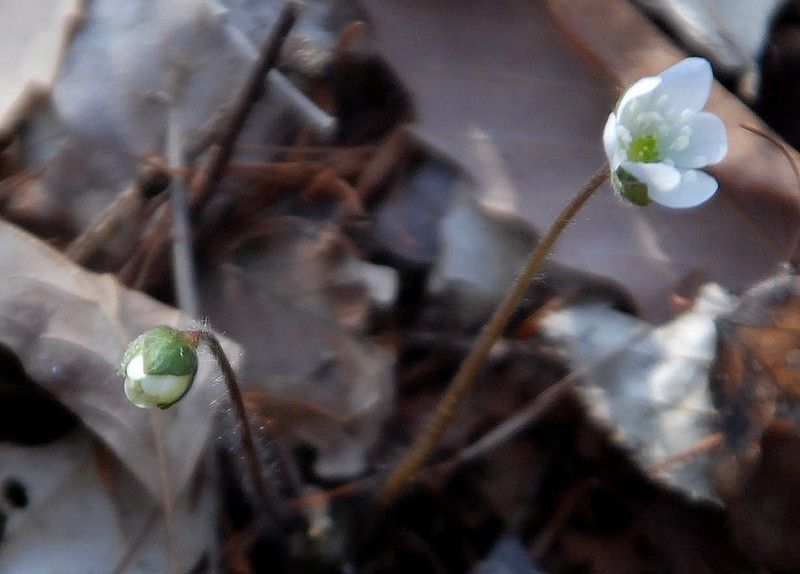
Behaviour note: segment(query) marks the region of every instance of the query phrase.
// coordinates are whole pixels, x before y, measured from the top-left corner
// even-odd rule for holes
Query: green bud
[[[647,185],[636,178],[621,167],[612,173],[611,177],[613,186],[620,195],[632,203],[639,206],[645,206],[649,204],[650,200]]]
[[[157,407],[163,409],[170,407],[182,398],[192,385],[197,369],[198,362],[195,345],[183,332],[167,326],[158,326],[142,334],[131,343],[125,353],[120,372],[125,376],[124,387],[125,394],[132,403],[143,408]]]

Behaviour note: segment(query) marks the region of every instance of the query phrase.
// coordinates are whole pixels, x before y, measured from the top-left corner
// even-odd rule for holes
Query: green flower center
[[[658,148],[658,143],[654,135],[647,135],[635,138],[631,143],[628,149],[628,160],[640,163],[650,163],[656,161],[659,155]]]

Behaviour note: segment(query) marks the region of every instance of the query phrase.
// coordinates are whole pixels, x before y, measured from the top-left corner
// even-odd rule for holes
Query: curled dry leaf
[[[685,45],[693,52],[708,58],[723,72],[738,75],[755,74],[756,62],[766,40],[770,20],[784,2],[780,0],[730,0],[712,3],[701,0],[633,0],[639,5],[653,14]],[[747,91],[742,95],[753,95]]]
[[[712,283],[702,288],[692,309],[660,327],[655,328],[628,315],[597,305],[567,308],[553,312],[541,321],[544,335],[565,345],[566,352],[575,369],[581,394],[594,417],[612,429],[614,437],[631,452],[644,471],[660,467],[657,477],[695,498],[717,500],[709,475],[710,454],[706,452],[676,460],[719,431],[719,418],[708,390],[708,369],[714,357],[716,337],[714,318],[731,310],[737,300]]]
[[[372,303],[388,304],[394,299],[398,281],[393,270],[362,262],[336,229],[298,218],[284,217],[244,231],[230,247],[219,267],[208,272],[202,282],[204,305],[213,323],[245,346],[246,356],[242,366],[242,379],[248,387],[272,394],[276,400],[266,401],[265,411],[275,416],[290,435],[318,449],[317,472],[330,478],[351,476],[363,470],[365,455],[376,441],[383,421],[390,411],[394,394],[393,361],[390,355],[360,334]]]
[[[766,427],[777,419],[800,426],[800,298],[800,282],[795,276],[783,276],[758,285],[746,293],[735,311],[718,319],[719,345],[714,371],[714,387],[727,432],[728,442],[738,453],[758,456],[756,445]]]
[[[539,230],[545,229],[603,161],[600,140],[603,124],[621,88],[642,77],[656,75],[684,56],[635,8],[623,0],[530,2],[510,0],[488,4],[472,0],[453,10],[444,3],[364,1],[371,17],[373,45],[387,57],[413,96],[417,119],[412,129],[425,142],[455,159],[479,184],[478,200],[489,208],[520,216]],[[738,127],[739,123],[762,125],[744,105],[719,86],[714,86],[709,109],[724,119],[730,135],[730,154],[713,172],[721,184],[721,193],[705,205],[678,213],[656,207],[644,209],[619,203],[608,189],[601,189],[582,210],[557,245],[554,256],[559,262],[617,280],[630,291],[649,320],[670,317],[669,296],[678,279],[703,268],[709,279],[737,292],[774,271],[779,261],[792,257],[800,228],[794,177],[781,152]]]
[[[166,154],[165,145],[170,120],[180,141],[181,151],[190,162],[205,151],[227,120],[227,114],[282,6],[283,1],[247,2],[220,0],[183,0],[164,4],[123,0],[99,0],[86,3],[86,14],[66,52],[50,101],[32,112],[25,138],[25,163],[42,171],[42,182],[71,234],[87,227],[134,178],[138,160],[149,154]],[[55,7],[83,4],[77,0],[53,0],[45,2],[16,1],[0,5],[0,26],[7,48],[0,72],[2,79],[5,65],[14,73],[25,68],[19,63],[42,56],[39,50],[61,41],[57,30],[35,35],[26,29],[24,15],[46,22],[59,20]],[[322,2],[303,12],[293,44],[282,57],[294,69],[317,70],[328,55],[341,20],[332,19],[332,3]],[[257,144],[281,144],[296,127],[286,102],[269,92],[251,113],[250,126],[239,141]],[[5,87],[0,96],[0,120],[3,110]]]
[[[150,412],[133,407],[125,397],[118,371],[122,355],[129,342],[140,333],[158,324],[192,328],[192,321],[177,310],[157,302],[143,294],[123,288],[111,276],[94,274],[83,270],[33,237],[6,223],[0,223],[0,343],[19,358],[27,374],[82,419],[84,424],[99,436],[156,498],[161,497],[156,447],[151,427]],[[184,490],[204,448],[212,425],[211,404],[220,392],[212,383],[216,375],[211,361],[202,359],[194,388],[177,406],[162,413],[166,450],[176,493]],[[239,348],[226,339],[223,344],[230,358],[238,364]]]
[[[800,327],[800,279],[796,276],[780,276],[764,282],[746,293],[736,310],[716,320],[719,334],[717,356],[712,373],[712,386],[715,402],[721,412],[726,446],[716,462],[716,482],[722,497],[729,505],[735,531],[740,540],[765,564],[782,571],[800,570],[800,530],[796,520],[800,507],[800,497],[792,486],[800,481]]]
[[[65,50],[69,44],[74,28],[81,16],[83,2],[79,0],[52,0],[33,2],[14,0],[9,2],[4,2],[1,8],[3,15],[0,19],[0,48],[3,54],[0,69],[0,137],[12,130],[24,114],[34,98],[48,94],[52,88]]]

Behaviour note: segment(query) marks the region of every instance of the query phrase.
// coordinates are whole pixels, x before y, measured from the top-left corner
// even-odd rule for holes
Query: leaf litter
[[[332,47],[345,23],[364,14],[350,5],[332,13],[324,1],[312,4],[286,45],[282,67],[325,111],[339,116],[332,147],[269,96],[256,105],[224,182],[194,223],[204,312],[245,350],[239,367],[258,425],[275,427],[299,493],[389,466],[419,423],[529,247],[560,206],[600,162],[599,129],[619,85],[659,70],[679,53],[625,4],[616,1],[608,27],[587,26],[598,6],[507,1],[491,8],[470,3],[458,14],[438,4],[365,3],[371,44],[393,64],[397,77],[365,52],[343,54]],[[399,528],[363,530],[386,538],[368,542],[349,558],[321,543],[328,534],[357,538],[358,511],[332,504],[313,523],[330,525],[303,539],[317,549],[305,556],[280,551],[281,560],[354,562],[359,572],[384,571],[391,559],[459,572],[490,553],[503,524],[554,573],[591,564],[599,571],[619,571],[619,555],[646,569],[646,547],[666,538],[656,564],[713,564],[728,572],[750,571],[729,544],[721,512],[674,497],[642,475],[667,460],[661,476],[693,497],[717,500],[709,469],[725,468],[706,451],[680,456],[723,427],[704,378],[713,355],[713,318],[733,306],[734,297],[703,289],[693,309],[655,328],[648,321],[673,318],[668,302],[680,278],[704,274],[734,294],[793,257],[796,211],[788,170],[771,146],[736,132],[733,158],[717,169],[724,193],[711,204],[679,219],[660,209],[633,213],[604,193],[558,246],[558,262],[546,269],[487,368],[486,384],[443,443],[443,453],[457,451],[524,407],[566,367],[550,344],[530,334],[541,330],[565,342],[572,363],[588,365],[607,355],[581,382],[592,414],[618,431],[611,439],[566,403],[499,442],[472,467],[433,478],[399,507]],[[161,10],[146,2],[122,9],[110,1],[91,4],[50,100],[34,111],[30,130],[16,139],[34,170],[15,173],[29,178],[20,222],[61,246],[92,223],[118,192],[131,186],[141,156],[163,151],[168,106],[178,110],[189,156],[200,156],[224,121],[232,87],[241,85],[278,3],[192,1]],[[190,326],[178,312],[119,286],[111,277],[91,275],[7,225],[1,245],[17,246],[5,263],[4,344],[19,357],[28,374],[80,417],[112,450],[157,501],[161,491],[148,418],[124,405],[113,373],[116,349],[155,321]],[[178,525],[186,487],[202,454],[216,396],[207,373],[203,384],[166,417],[168,461],[178,487]],[[759,124],[739,103],[717,88],[714,105],[728,123]],[[168,262],[162,255],[141,287],[172,301]],[[247,539],[248,520],[236,514],[238,502],[225,495],[226,537]],[[750,427],[749,443],[785,440],[786,429],[767,418]],[[565,32],[613,72],[599,75],[564,42]],[[755,561],[783,567],[792,561],[766,545]],[[246,550],[231,561],[244,572],[265,555]],[[700,526],[694,541],[670,526],[694,518]],[[754,470],[775,458],[748,458],[743,476],[764,476]],[[625,314],[633,300],[646,321]],[[754,533],[737,527],[741,549]],[[628,348],[619,347],[640,329],[645,334]],[[611,499],[625,512],[609,512],[602,501]],[[396,128],[414,106],[414,123]],[[619,443],[641,468],[617,452]]]

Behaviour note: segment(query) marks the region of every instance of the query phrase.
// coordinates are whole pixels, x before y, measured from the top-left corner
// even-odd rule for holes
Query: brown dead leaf
[[[155,497],[161,496],[156,450],[150,424],[150,412],[135,407],[126,400],[118,371],[123,352],[130,340],[148,328],[160,324],[191,327],[192,321],[177,310],[159,303],[140,293],[122,288],[112,276],[94,274],[83,270],[33,237],[6,223],[0,223],[0,342],[19,358],[27,374],[56,397],[104,441]],[[211,403],[220,391],[212,384],[216,375],[211,362],[202,360],[193,390],[175,408],[162,412],[167,454],[177,493],[184,489],[205,446],[212,424]],[[236,363],[240,350],[227,339],[223,344],[230,358]]]
[[[717,355],[712,372],[711,386],[724,421],[728,442],[736,452],[757,458],[757,444],[764,429],[778,419],[797,425],[800,421],[800,307],[800,278],[793,276],[780,276],[755,287],[746,293],[738,307],[731,313],[717,319],[718,344]]]
[[[2,4],[3,16],[0,20],[0,35],[3,57],[0,63],[0,78],[2,82],[0,93],[0,134],[7,134],[16,124],[33,99],[47,93],[52,89],[63,54],[76,25],[80,20],[83,8],[81,0],[51,0],[43,2],[29,2],[22,0]]]
[[[722,418],[727,446],[716,461],[715,478],[721,495],[730,508],[734,529],[744,545],[752,550],[760,560],[771,567],[792,571],[800,569],[800,549],[796,519],[800,502],[795,489],[786,487],[800,481],[800,467],[797,463],[800,446],[800,297],[800,277],[781,276],[769,280],[747,292],[736,310],[717,320],[718,352],[711,376],[711,389]]]
[[[362,471],[366,453],[374,444],[393,402],[394,386],[391,356],[362,335],[369,309],[374,303],[391,304],[396,288],[395,271],[361,261],[336,228],[297,218],[284,216],[243,230],[220,259],[208,266],[202,283],[204,306],[213,323],[243,344],[247,354],[242,366],[242,380],[249,387],[275,396],[283,407],[272,413],[292,437],[318,448],[317,472],[328,477],[352,476]]]
[[[549,226],[562,208],[604,160],[600,140],[601,128],[621,88],[639,77],[659,73],[683,55],[633,7],[623,0],[526,2],[519,0],[485,3],[472,0],[460,4],[458,11],[443,2],[383,2],[364,0],[372,19],[372,38],[375,48],[386,56],[412,94],[418,119],[412,128],[421,139],[456,160],[478,182],[480,202],[493,209],[520,216],[541,231]],[[662,319],[670,315],[669,301],[672,288],[681,278],[704,268],[708,279],[736,292],[774,271],[780,259],[792,255],[798,234],[798,207],[792,171],[778,151],[738,127],[739,123],[762,125],[747,108],[721,87],[715,86],[710,108],[722,116],[729,129],[731,149],[727,160],[715,170],[723,188],[712,201],[695,209],[678,211],[653,206],[643,209],[619,202],[607,187],[591,200],[557,244],[555,258],[560,262],[620,281],[635,296],[646,318]]]

